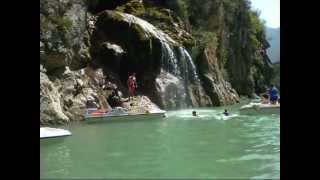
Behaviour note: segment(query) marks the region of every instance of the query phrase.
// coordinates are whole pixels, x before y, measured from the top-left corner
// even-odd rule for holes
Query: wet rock
[[[152,102],[147,96],[137,96],[133,98],[135,99],[127,102],[125,102],[123,103],[123,107],[127,109],[129,113],[143,113],[155,111],[159,111],[160,109],[157,105]]]
[[[164,33],[168,34],[171,38],[182,46],[189,47],[194,46],[194,40],[191,34],[190,34],[185,30],[186,28],[184,22],[179,18],[181,17],[176,16],[176,13],[169,9],[167,9],[160,5],[160,6],[155,5],[155,1],[148,1],[132,0],[118,7],[117,6],[116,10],[122,12],[131,14],[145,20],[149,22],[159,29],[161,29]]]
[[[183,104],[187,94],[184,94],[180,92],[185,92],[183,82],[173,75],[167,72],[163,71],[157,76],[156,80],[156,84],[157,90],[159,93],[161,97],[160,105],[163,107],[170,108],[168,109],[177,108],[181,108],[186,105]]]

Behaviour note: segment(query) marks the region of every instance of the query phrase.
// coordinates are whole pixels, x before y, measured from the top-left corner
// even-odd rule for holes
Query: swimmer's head
[[[196,111],[192,111],[192,115],[194,116],[198,116],[197,115]]]

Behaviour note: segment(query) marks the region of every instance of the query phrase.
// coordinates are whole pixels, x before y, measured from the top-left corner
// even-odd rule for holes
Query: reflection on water
[[[46,173],[51,174],[53,178],[55,174],[63,175],[64,176],[68,176],[69,174],[68,169],[72,166],[71,153],[69,148],[65,145],[61,145],[59,146],[55,146],[53,150],[48,153],[47,156],[40,156],[41,173],[44,173],[41,171],[46,171]],[[57,143],[58,142],[54,139],[50,139],[44,143],[41,143],[42,146],[49,146]],[[46,162],[51,160],[54,159],[54,164],[50,164],[50,166],[44,162]]]
[[[62,141],[41,142],[41,177],[46,178],[146,178],[166,178],[185,177],[206,178],[210,177],[219,179],[224,178],[268,178],[279,179],[280,169],[280,115],[265,115],[245,116],[239,115],[238,108],[228,108],[230,113],[234,116],[226,120],[221,118],[222,108],[208,109],[197,109],[200,118],[191,117],[192,109],[168,112],[168,117],[163,119],[149,119],[137,121],[105,122],[94,124],[82,123],[68,127],[74,135]]]

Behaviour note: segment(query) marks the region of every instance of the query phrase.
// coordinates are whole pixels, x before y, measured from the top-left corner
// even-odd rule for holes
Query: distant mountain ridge
[[[272,63],[275,63],[280,62],[280,27],[278,28],[273,28],[267,27],[266,29],[266,33],[267,39],[270,44],[270,46],[267,50],[267,53]]]

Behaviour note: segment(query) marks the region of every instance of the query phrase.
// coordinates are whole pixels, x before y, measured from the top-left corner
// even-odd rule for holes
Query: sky
[[[259,9],[261,13],[260,16],[260,18],[266,21],[266,26],[269,27],[276,28],[280,27],[280,0],[251,0],[251,5],[254,10]]]

